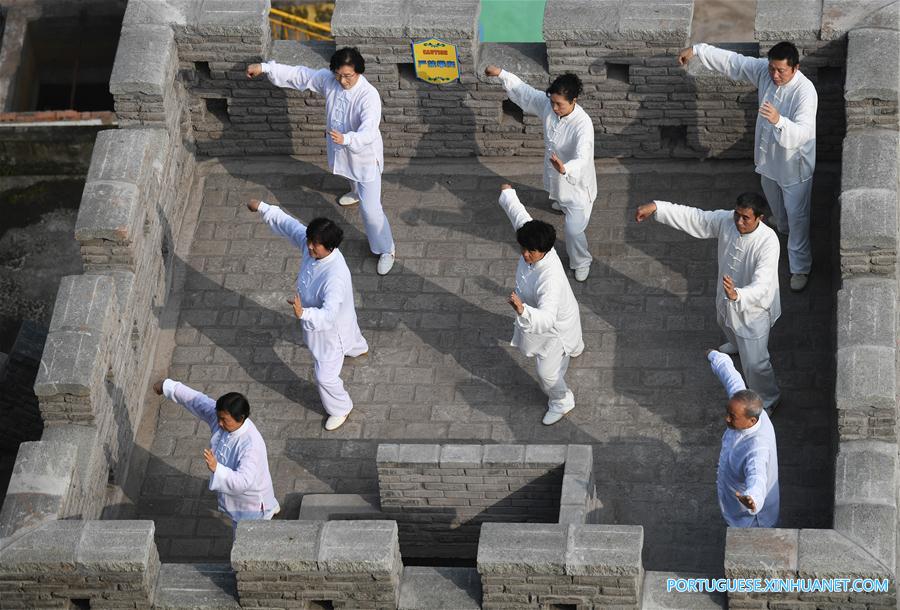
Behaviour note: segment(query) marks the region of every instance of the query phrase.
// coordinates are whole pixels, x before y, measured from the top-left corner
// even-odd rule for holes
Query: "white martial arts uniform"
[[[544,91],[540,91],[528,85],[512,73],[502,70],[499,77],[511,101],[520,106],[524,112],[540,117],[543,124],[545,155],[543,183],[551,198],[559,203],[565,215],[566,248],[571,270],[589,267],[592,261],[585,232],[597,193],[596,169],[594,162],[594,128],[590,118],[581,106],[577,105],[569,115],[560,118],[553,112],[549,98]],[[550,164],[550,157],[554,152],[565,166],[566,173],[562,175]]]
[[[166,379],[163,384],[163,393],[166,398],[181,405],[209,426],[211,433],[210,446],[217,462],[216,470],[210,475],[209,490],[218,492],[218,508],[225,514],[230,517],[235,527],[238,521],[247,520],[269,519],[281,509],[275,497],[267,459],[266,445],[254,423],[248,417],[237,430],[229,433],[219,426],[215,406],[217,402],[208,396],[174,380]]]
[[[761,396],[765,407],[769,407],[779,399],[780,394],[770,360],[767,344],[770,329],[781,314],[778,277],[779,243],[773,230],[761,222],[753,232],[741,235],[734,223],[734,212],[727,210],[706,211],[657,200],[656,220],[699,238],[718,238],[718,273],[716,284],[717,321],[728,341],[738,348],[746,381]],[[739,299],[731,301],[725,294],[721,279],[726,275],[732,276]]]
[[[763,410],[756,424],[745,430],[726,429],[723,435],[717,471],[717,488],[720,507],[724,519],[730,527],[775,527],[779,519],[780,496],[776,439],[773,426],[767,413]],[[712,351],[708,357],[712,368],[730,397],[735,393],[746,388],[730,357],[718,351]],[[754,512],[742,505],[735,495],[735,490],[752,498],[756,507]]]
[[[345,416],[353,409],[353,403],[340,378],[340,374],[345,356],[355,357],[368,351],[368,346],[358,326],[350,271],[340,250],[336,248],[327,256],[321,259],[311,258],[306,245],[306,226],[277,207],[261,202],[258,209],[264,220],[274,233],[287,237],[301,250],[302,256],[296,287],[301,297],[303,310],[300,321],[305,342],[315,359],[315,376],[321,400],[329,416]]]
[[[775,126],[761,115],[757,115],[755,133],[755,169],[761,176],[761,184],[779,231],[788,235],[789,262],[791,273],[809,274],[812,259],[809,237],[812,180],[816,158],[816,117],[818,100],[815,88],[811,81],[798,70],[787,84],[776,87],[768,72],[768,59],[743,56],[733,52],[700,43],[693,46],[694,53],[706,68],[722,73],[732,80],[750,81],[758,87],[758,104],[769,101],[781,115]]]
[[[382,113],[381,99],[378,92],[362,74],[352,88],[345,91],[329,69],[313,70],[303,66],[289,66],[270,61],[261,65],[273,85],[301,90],[311,90],[326,97],[326,131],[336,130],[344,136],[344,145],[335,144],[326,132],[328,163],[334,174],[346,177],[360,200],[360,210],[371,250],[375,254],[394,253],[395,247],[390,226],[382,207],[381,198],[381,176],[383,169],[383,142],[379,127]]]
[[[550,411],[561,413],[574,406],[574,394],[567,388],[564,378],[571,357],[577,357],[584,349],[579,308],[563,267],[555,248],[551,248],[542,259],[530,265],[520,256],[516,273],[516,291],[524,305],[523,313],[516,317],[511,345],[518,348],[526,357],[535,357],[537,373],[542,390],[549,396],[548,407]],[[532,219],[519,200],[514,189],[508,189],[501,192],[500,203],[516,230]]]

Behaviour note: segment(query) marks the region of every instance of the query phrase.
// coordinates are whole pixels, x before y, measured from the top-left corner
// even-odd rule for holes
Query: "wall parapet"
[[[595,498],[592,451],[589,445],[488,445],[380,444],[376,457],[382,514],[398,522],[404,556],[445,557],[456,559],[476,556],[481,524],[491,522],[544,523],[584,523],[593,517]]]
[[[151,610],[153,603],[160,564],[153,537],[154,525],[152,521],[89,521],[69,520],[51,522],[18,537],[0,548],[0,598],[4,607],[55,608],[71,608],[73,602],[82,602],[86,607],[115,609],[130,608]]]
[[[896,592],[892,571],[874,558],[862,547],[834,530],[761,528],[728,528],[726,535],[725,564],[725,577],[736,579],[842,579],[869,578],[889,581],[888,591],[883,593],[829,592],[806,592],[728,593],[728,607],[752,610],[764,610],[791,607],[813,607],[818,603],[825,603],[832,607],[850,607],[871,610],[892,607],[896,604]]]
[[[545,608],[557,605],[569,605],[581,607],[603,607],[640,608],[644,572],[641,560],[643,544],[643,528],[639,526],[505,523],[484,523],[479,541],[477,565],[482,581],[482,607],[488,610],[494,608]]]
[[[395,609],[399,601],[400,580],[403,568],[400,556],[397,525],[394,521],[367,520],[361,521],[245,521],[239,523],[231,555],[232,566],[236,574],[238,596],[243,607],[294,608],[311,601],[331,602],[334,608],[352,608]]]

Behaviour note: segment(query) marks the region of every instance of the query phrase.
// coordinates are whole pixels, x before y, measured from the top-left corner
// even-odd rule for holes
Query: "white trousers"
[[[772,212],[773,218],[780,233],[788,235],[787,244],[790,272],[806,274],[810,272],[812,258],[809,234],[810,230],[811,196],[812,178],[800,183],[785,187],[762,175],[761,185]]]
[[[344,359],[343,354],[338,358],[323,360],[316,359],[314,369],[316,382],[321,401],[326,412],[330,416],[345,416],[353,409],[353,403],[340,377]]]
[[[574,394],[567,388],[564,378],[571,358],[564,353],[561,341],[557,341],[550,353],[544,356],[535,356],[536,362],[536,370],[541,389],[548,395],[548,410],[553,412],[562,413],[574,406]]]
[[[315,358],[314,372],[319,395],[326,413],[330,416],[345,416],[353,409],[353,403],[340,377],[345,356],[355,357],[367,352],[369,348],[366,340],[357,329],[352,345],[343,347],[343,353],[334,358],[323,359]]]
[[[768,329],[763,337],[751,339],[738,336],[720,321],[718,322],[728,341],[737,347],[742,365],[744,380],[748,388],[754,391],[761,397],[764,407],[769,407],[780,398],[780,392],[771,363],[767,344],[769,336]]]
[[[563,202],[558,202],[565,216],[564,232],[565,236],[566,249],[569,260],[569,267],[573,270],[591,266],[592,257],[589,251],[588,242],[585,234],[593,204],[586,207],[581,206],[575,207]]]
[[[352,192],[356,194],[360,201],[360,211],[372,253],[377,255],[395,252],[395,247],[390,226],[382,207],[381,198],[381,176],[376,180],[365,182],[350,181]]]

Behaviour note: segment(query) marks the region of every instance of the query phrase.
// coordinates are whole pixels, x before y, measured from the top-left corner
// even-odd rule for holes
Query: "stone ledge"
[[[898,20],[896,4],[889,2],[868,2],[856,0],[822,0],[821,35],[821,40],[833,40],[843,38],[853,29],[866,27],[898,30]],[[877,10],[872,10],[873,5],[878,5]],[[880,55],[877,61],[884,59]]]
[[[547,61],[547,50],[545,44],[483,43],[480,48],[479,61],[476,67],[476,75],[480,81],[495,84],[499,90],[502,86],[498,78],[484,76],[484,69],[489,65],[495,65],[521,77],[527,81],[539,84],[549,81],[549,71]]]
[[[451,3],[440,0],[342,0],[336,4],[331,23],[332,33],[335,37],[358,39],[374,38],[379,39],[428,38],[451,39],[456,42],[475,39],[480,11],[480,2],[476,0],[456,0]]]
[[[198,3],[194,0],[128,0],[123,21],[123,26],[160,25],[183,25],[193,18]]]
[[[746,528],[728,528],[726,536],[725,576],[729,578],[824,578],[870,577],[875,578],[892,578],[886,567],[873,557],[864,549],[835,530]]]
[[[643,546],[643,527],[637,526],[501,523],[483,523],[478,548],[477,566],[480,575],[515,575],[638,576],[642,574],[641,554]]]
[[[837,351],[837,369],[835,393],[837,408],[850,410],[869,407],[884,408],[894,408],[896,401],[896,384],[895,349],[875,346],[855,346],[851,347],[839,347]]]
[[[113,572],[138,572],[150,570],[157,554],[153,538],[154,526],[152,521],[72,521],[53,521],[13,541],[0,551],[0,574],[7,575],[54,574],[62,570],[73,570],[77,573],[91,575]]]
[[[103,338],[99,332],[77,331],[59,331],[48,335],[42,359],[41,367],[35,380],[34,391],[39,398],[47,398],[64,394],[87,397],[89,396],[95,380],[102,378],[106,371],[100,370],[105,357]]]
[[[841,191],[845,192],[857,189],[882,189],[896,192],[898,179],[897,160],[898,143],[900,136],[896,131],[881,129],[867,129],[848,133],[843,142]]]
[[[895,347],[896,323],[897,285],[894,279],[861,277],[845,279],[837,295],[837,345],[844,348],[870,345],[891,348]]]
[[[172,28],[166,25],[156,25],[144,24],[139,26],[126,26],[122,28],[115,60],[109,82],[109,88],[112,95],[131,94],[142,94],[163,97],[168,89],[172,87],[177,61],[177,53]]]
[[[264,572],[329,572],[347,574],[388,574],[394,571],[399,557],[398,531],[396,521],[374,520],[349,521],[245,521],[239,523],[231,557],[232,566],[239,576],[243,573]]]
[[[687,0],[674,0],[670,2],[647,0],[636,2],[629,0],[548,0],[544,14],[543,33],[544,41],[618,41],[671,42],[673,46],[685,46],[689,38],[694,2]]]
[[[897,250],[897,192],[885,189],[863,188],[855,188],[841,193],[839,201],[841,211],[840,218],[840,247],[844,250],[856,250],[874,249]]]
[[[894,30],[864,28],[850,31],[848,35],[847,65],[844,98],[849,100],[877,99],[897,102],[898,98],[898,73],[900,73],[900,31]]]
[[[75,275],[63,277],[60,283],[49,328],[50,332],[65,331],[92,331],[101,333],[111,330],[117,303],[114,290],[114,283],[110,278],[100,275]]]
[[[77,447],[70,443],[46,441],[21,442],[0,515],[0,539],[10,537],[23,528],[32,527],[46,521],[63,517],[70,493],[78,483],[75,467]]]
[[[821,2],[806,1],[792,2],[781,0],[757,0],[757,7],[755,21],[755,39],[761,41],[771,41],[776,42],[786,40],[797,42],[798,41],[817,40],[820,32],[822,15]]]
[[[329,69],[330,58],[337,48],[334,42],[318,41],[300,41],[278,40],[273,42],[271,53],[268,58],[282,64],[295,65],[303,65],[313,69]]]

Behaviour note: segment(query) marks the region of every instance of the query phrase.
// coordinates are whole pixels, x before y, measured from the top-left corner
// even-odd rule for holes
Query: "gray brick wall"
[[[544,608],[566,605],[589,608],[640,608],[644,572],[641,560],[644,533],[640,526],[542,524],[511,524],[489,523],[483,526],[479,544],[477,566],[482,582],[482,606],[485,610],[504,608]]]
[[[29,532],[0,548],[0,608],[58,608],[63,610],[74,607],[71,602],[77,600],[89,603],[89,608],[123,609],[132,608],[148,610],[153,607],[154,596],[160,565],[153,538],[154,526],[151,521],[53,521]]]
[[[382,514],[397,521],[404,557],[475,558],[481,524],[492,522],[528,523],[585,522],[593,508],[594,494],[591,451],[589,446],[541,445],[442,445],[422,444],[404,445],[382,444],[378,448],[377,461],[379,490]]]
[[[236,574],[238,596],[242,607],[289,608],[305,608],[308,601],[332,602],[334,608],[393,609],[397,607],[402,570],[396,522],[368,520],[364,521],[244,521],[239,524],[231,556],[232,566]]]

